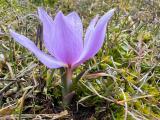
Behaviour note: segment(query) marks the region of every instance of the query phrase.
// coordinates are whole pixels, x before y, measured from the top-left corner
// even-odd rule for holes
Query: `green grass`
[[[155,0],[154,1],[142,0],[120,0],[116,2],[109,0],[57,0],[54,2],[51,0],[25,0],[22,2],[6,0],[2,0],[0,4],[0,30],[6,34],[0,37],[0,90],[3,94],[0,94],[0,114],[8,112],[11,114],[37,113],[42,114],[53,113],[52,107],[62,107],[61,90],[61,74],[59,69],[52,70],[47,68],[36,60],[37,59],[27,50],[12,40],[8,33],[8,28],[11,28],[24,35],[36,42],[37,27],[40,23],[36,17],[37,13],[36,11],[38,6],[43,6],[53,17],[57,11],[61,10],[66,14],[73,10],[78,12],[82,19],[84,24],[85,29],[88,25],[90,20],[97,14],[103,15],[107,11],[112,8],[117,8],[117,10],[107,29],[106,37],[106,41],[103,47],[95,57],[86,62],[75,70],[73,78],[74,80],[78,79],[79,81],[77,86],[75,86],[77,106],[95,107],[95,112],[90,119],[108,119],[119,120],[123,119],[130,120],[156,120],[160,119],[160,39],[160,2]],[[8,89],[3,90],[6,86],[16,80]],[[1,109],[10,106],[9,110]],[[40,46],[40,41],[38,41],[38,46]],[[46,102],[50,105],[46,107]],[[84,72],[86,74],[79,75]],[[45,51],[44,47],[41,48]]]

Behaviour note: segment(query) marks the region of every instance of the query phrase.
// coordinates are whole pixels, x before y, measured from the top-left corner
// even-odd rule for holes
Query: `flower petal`
[[[83,48],[82,33],[81,34],[82,29],[80,23],[79,17],[74,13],[69,14],[68,16],[64,16],[62,12],[59,12],[56,16],[54,21],[55,27],[54,25],[55,30],[54,35],[55,44],[53,46],[55,57],[60,60],[64,62],[65,63],[70,64],[70,65],[78,59],[81,53]]]
[[[66,65],[59,61],[49,55],[46,54],[38,49],[36,45],[30,40],[24,36],[16,33],[14,31],[10,30],[10,33],[13,38],[19,43],[25,47],[33,53],[34,53],[37,58],[45,65],[49,68],[53,68],[66,67]]]
[[[93,19],[91,21],[86,31],[84,43],[84,46],[85,48],[91,38],[89,37],[92,37],[93,31],[94,33],[95,26],[98,20],[99,16],[100,15],[95,15],[97,16]]]
[[[54,56],[53,46],[54,42],[53,40],[54,38],[53,34],[54,32],[54,23],[52,18],[45,12],[43,8],[38,8],[39,19],[40,19],[43,24],[43,37],[45,46],[50,54]]]
[[[106,27],[109,21],[113,15],[115,10],[116,9],[113,9],[111,10],[101,17],[98,21],[98,22],[94,28],[94,26],[96,22],[94,22],[90,24],[88,29],[87,30],[86,34],[85,39],[87,42],[85,42],[84,48],[82,53],[78,60],[74,63],[73,67],[75,67],[80,64],[94,56],[99,50],[103,44],[105,36],[106,31]]]
[[[82,22],[79,16],[76,12],[72,12],[66,16],[68,23],[69,21],[68,25],[70,22],[70,26],[74,28],[71,29],[74,29],[77,34],[79,34],[79,38],[80,36],[82,40],[83,32],[83,27]]]

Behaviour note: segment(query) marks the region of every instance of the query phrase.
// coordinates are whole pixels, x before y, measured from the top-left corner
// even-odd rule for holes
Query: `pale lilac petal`
[[[93,25],[94,27],[94,24],[90,24],[89,29],[87,30],[90,30],[86,32],[87,34],[85,40],[87,39],[87,42],[85,42],[84,49],[81,55],[77,61],[77,62],[74,63],[73,67],[77,67],[76,66],[91,58],[97,53],[102,46],[105,38],[106,28],[109,21],[113,15],[115,10],[116,9],[112,9],[103,16],[100,19],[96,25],[94,29]]]
[[[74,12],[73,14],[72,12],[69,16],[64,16],[62,12],[59,12],[56,16],[54,22],[55,26],[53,27],[55,28],[54,37],[55,44],[53,46],[54,50],[54,54],[56,58],[64,62],[65,63],[70,64],[70,65],[78,59],[82,51],[83,47],[82,34],[81,32],[77,32],[77,28],[75,28],[77,23],[75,22],[80,20],[77,20],[77,17],[73,17]],[[80,26],[79,23],[80,25],[79,21],[77,26]],[[68,19],[71,18],[73,19]]]
[[[45,12],[43,8],[38,8],[39,19],[40,19],[43,24],[43,37],[45,46],[50,54],[53,55],[54,55],[53,46],[54,42],[53,38],[54,40],[53,32],[54,34],[54,23],[52,18]]]
[[[99,16],[100,15],[95,15],[97,16],[93,19],[91,21],[86,31],[84,42],[84,46],[85,48],[91,38],[89,37],[92,37],[93,31],[94,33],[95,26],[98,20]]]
[[[39,50],[35,44],[30,40],[24,36],[16,33],[14,31],[10,30],[10,33],[13,38],[19,43],[25,47],[30,51],[35,54],[36,57],[45,65],[49,68],[53,68],[66,67],[66,65],[59,61],[49,55],[48,55],[45,53]]]
[[[73,30],[80,36],[78,37],[82,37],[79,39],[82,39],[83,33],[83,25],[81,20],[79,16],[76,12],[72,12],[66,16],[68,23],[69,25],[70,23],[70,27],[74,27],[71,29],[75,29]],[[81,40],[80,42],[82,42]]]

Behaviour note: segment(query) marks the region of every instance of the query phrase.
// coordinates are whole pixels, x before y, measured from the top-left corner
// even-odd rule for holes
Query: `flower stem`
[[[63,102],[64,105],[68,105],[70,102],[72,98],[72,95],[70,95],[70,91],[72,93],[70,89],[72,84],[72,69],[71,68],[67,68],[66,70],[66,74],[64,79],[62,80],[62,84],[63,88],[62,88]]]
[[[67,86],[70,87],[72,83],[72,69],[71,68],[67,68],[66,77],[67,82]],[[68,89],[69,89],[69,88],[68,87]]]

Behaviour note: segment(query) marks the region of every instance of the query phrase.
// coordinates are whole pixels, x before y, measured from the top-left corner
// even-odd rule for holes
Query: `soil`
[[[53,101],[49,98],[44,95],[45,94],[38,93],[35,97],[33,96],[28,97],[25,101],[25,105],[23,106],[31,106],[29,107],[25,107],[24,112],[23,110],[23,114],[34,114],[32,113],[41,114],[51,114],[55,113],[56,114],[61,112],[65,110],[64,109],[63,107],[59,105],[60,106],[56,105],[53,105]],[[69,111],[69,116],[66,118],[63,119],[68,120],[74,119],[72,120],[90,120],[90,119],[95,113],[95,106],[93,106],[87,107],[80,104],[78,106],[78,110],[77,107],[77,103],[75,99],[73,99],[70,105],[67,109],[68,113]],[[33,107],[33,106],[35,102],[37,106],[38,104],[38,107]],[[55,104],[57,104],[56,101]]]

